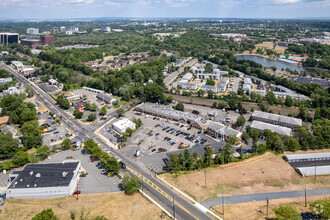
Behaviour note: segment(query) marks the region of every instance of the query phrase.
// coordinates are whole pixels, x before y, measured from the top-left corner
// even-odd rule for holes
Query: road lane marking
[[[161,189],[155,184],[147,178],[142,176],[141,174],[131,168],[126,166],[126,169],[130,171],[130,172],[134,174],[140,179],[144,182],[146,183],[162,195],[170,201],[175,203],[175,205],[179,207],[190,215],[195,219],[197,220],[199,219],[195,216],[185,208],[179,203],[176,201],[170,196]]]

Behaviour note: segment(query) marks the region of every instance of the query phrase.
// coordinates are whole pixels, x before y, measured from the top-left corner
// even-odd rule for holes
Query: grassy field
[[[70,219],[71,212],[76,213],[76,219],[89,219],[101,215],[106,217],[111,220],[116,219],[148,219],[152,220],[161,219],[162,211],[157,207],[148,201],[139,194],[136,194],[132,196],[128,196],[121,192],[115,193],[93,194],[83,195],[79,195],[79,200],[76,200],[73,196],[51,199],[30,200],[16,199],[8,199],[4,207],[4,213],[0,213],[0,220],[30,219],[43,210],[47,208],[52,208],[57,217],[64,220]],[[82,215],[85,218],[81,218]]]
[[[231,195],[248,194],[282,191],[299,190],[318,188],[330,187],[330,176],[318,176],[316,180],[312,177],[302,177],[296,173],[294,169],[286,162],[282,159],[282,155],[276,155],[272,153],[266,153],[266,154],[248,159],[244,161],[225,165],[215,168],[211,168],[204,171],[196,171],[188,174],[184,174],[177,177],[175,175],[167,174],[161,175],[165,180],[186,192],[198,201],[201,202],[210,198],[219,197],[223,193],[227,196]],[[206,188],[205,185],[205,174],[206,176]]]
[[[216,206],[211,209],[225,220],[229,220],[233,219],[240,220],[256,220],[267,219],[271,219],[275,216],[273,208],[277,208],[282,205],[289,205],[295,208],[298,212],[302,213],[306,212],[310,212],[309,203],[319,199],[324,199],[328,196],[315,196],[313,197],[308,197],[308,204],[306,208],[305,205],[304,197],[296,198],[284,199],[270,200],[268,211],[268,217],[267,214],[267,206],[266,201],[262,201],[246,203],[232,204],[226,204],[224,208],[225,215],[222,214],[222,205]]]

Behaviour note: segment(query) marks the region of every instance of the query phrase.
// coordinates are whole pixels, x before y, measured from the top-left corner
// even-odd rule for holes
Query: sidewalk
[[[269,193],[251,194],[242,195],[226,196],[224,198],[224,203],[226,204],[243,203],[257,201],[277,199],[288,198],[303,197],[305,196],[305,192],[304,190],[302,191],[293,191],[273,192]],[[330,195],[330,188],[322,188],[324,189],[319,189],[307,190],[307,197],[310,196],[326,195]],[[206,200],[203,204],[204,206],[208,208],[212,208],[214,206],[222,204],[222,197],[217,197],[217,198]]]

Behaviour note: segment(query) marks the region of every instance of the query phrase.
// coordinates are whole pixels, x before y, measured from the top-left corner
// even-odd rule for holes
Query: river
[[[260,64],[264,67],[271,67],[276,66],[277,69],[280,70],[283,68],[284,70],[287,68],[292,70],[292,71],[296,70],[299,74],[301,71],[305,71],[308,74],[311,72],[309,71],[304,68],[300,66],[287,64],[283,62],[271,60],[257,55],[236,55],[236,58],[239,60],[243,60],[241,59],[253,61]]]

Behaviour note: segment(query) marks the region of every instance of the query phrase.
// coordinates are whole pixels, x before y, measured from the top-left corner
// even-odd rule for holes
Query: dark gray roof
[[[69,162],[56,163],[40,164],[28,164],[20,171],[15,171],[15,174],[19,174],[13,181],[8,188],[25,188],[48,187],[58,187],[69,186],[74,174],[74,169],[75,171],[80,162],[79,161]]]
[[[40,85],[39,83],[39,87],[43,90],[47,92],[51,92],[59,90],[58,89],[56,86],[47,84],[48,83],[41,83]]]
[[[110,94],[104,93],[98,93],[96,97],[108,103],[111,103],[113,99]]]

